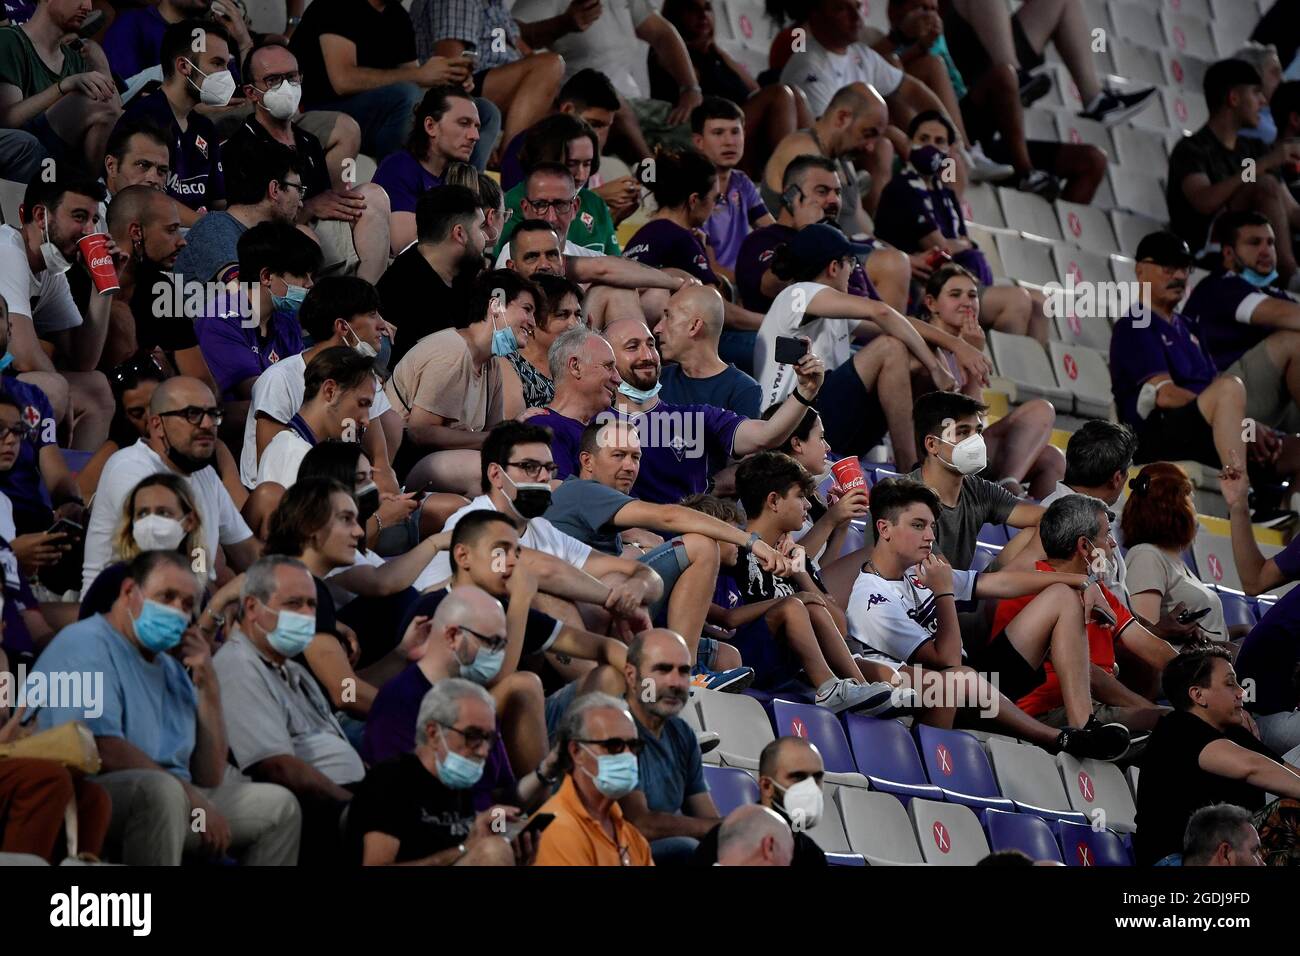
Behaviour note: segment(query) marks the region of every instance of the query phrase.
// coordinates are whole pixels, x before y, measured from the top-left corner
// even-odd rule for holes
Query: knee
[[[70,391],[76,393],[80,400],[79,404],[93,403],[97,407],[106,407],[110,409],[115,403],[109,383],[104,373],[97,371],[79,373],[74,380],[70,380]]]
[[[60,764],[52,760],[20,758],[28,765],[19,780],[19,790],[26,796],[40,800],[41,803],[59,807],[66,806],[74,795],[74,785],[69,772]]]
[[[734,646],[719,642],[713,663],[713,671],[725,671],[742,666],[743,662],[740,654]]]
[[[1108,166],[1108,160],[1104,152],[1094,145],[1079,145],[1080,165],[1087,176],[1100,180],[1105,177]]]
[[[345,155],[355,155],[360,148],[362,135],[360,126],[356,119],[340,110],[336,115],[335,121],[329,138],[331,146],[342,149]]]
[[[859,356],[869,352],[873,355],[881,357],[887,361],[907,361],[910,357],[906,346],[901,339],[889,334],[880,334],[866,348],[859,351]]]
[[[185,821],[189,810],[189,799],[180,780],[168,772],[160,770],[140,771],[135,790],[135,800],[131,809],[168,820],[173,823],[177,820]]]
[[[1219,400],[1229,402],[1232,407],[1240,406],[1244,408],[1247,393],[1245,385],[1241,378],[1235,375],[1224,374],[1218,377],[1211,387],[1215,388]]]
[[[719,551],[716,541],[703,535],[694,533],[687,533],[681,537],[689,560],[692,564],[701,563],[711,563],[715,565],[719,562]]]
[[[382,187],[373,183],[365,183],[355,188],[366,203],[366,208],[362,216],[381,216],[386,219],[390,215],[391,207],[388,195]]]
[[[933,78],[937,77],[941,72],[946,74],[946,67],[939,57],[932,54],[927,54],[912,61],[910,72],[924,79],[928,82]]]
[[[500,692],[503,701],[508,701],[517,706],[533,705],[540,710],[544,705],[545,695],[541,679],[536,673],[529,671],[515,671],[500,681],[495,690]]]
[[[1050,403],[1042,399],[1034,399],[1021,406],[1021,412],[1024,422],[1037,428],[1050,430],[1055,424],[1055,409]]]
[[[515,866],[515,859],[512,846],[504,839],[489,839],[481,842],[474,860],[475,865],[488,866]]]
[[[531,55],[528,59],[532,79],[545,82],[553,83],[557,88],[562,81],[565,68],[565,63],[562,55],[552,52]]]
[[[587,683],[588,691],[602,692],[619,699],[625,697],[627,682],[624,673],[611,665],[600,665],[589,674]]]

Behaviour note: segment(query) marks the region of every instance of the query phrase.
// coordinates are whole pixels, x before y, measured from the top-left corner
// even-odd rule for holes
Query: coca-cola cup
[[[82,256],[89,269],[96,291],[103,296],[120,290],[120,285],[111,255],[107,248],[108,236],[102,233],[92,233],[79,240],[78,245]]]
[[[866,482],[865,474],[859,460],[856,456],[849,456],[836,461],[831,467],[831,472],[837,484],[844,493],[860,488],[865,488]]]

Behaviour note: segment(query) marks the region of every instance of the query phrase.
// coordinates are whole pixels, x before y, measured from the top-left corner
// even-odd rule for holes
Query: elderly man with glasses
[[[217,548],[224,548],[227,563],[236,571],[246,570],[261,554],[261,544],[253,535],[214,467],[217,431],[224,416],[209,388],[197,379],[179,375],[158,385],[149,405],[148,436],[114,454],[105,465],[94,500],[86,533],[83,591],[111,560],[113,538],[125,499],[142,478],[155,473],[173,473],[186,479],[197,503],[205,538],[200,554],[191,555],[195,567],[207,580],[214,576]]]

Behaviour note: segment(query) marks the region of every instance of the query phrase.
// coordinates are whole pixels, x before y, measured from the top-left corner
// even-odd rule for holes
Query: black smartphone
[[[1185,610],[1178,615],[1178,623],[1184,625],[1199,621],[1210,613],[1212,608],[1208,606],[1198,610]]]
[[[554,814],[536,812],[525,821],[520,821],[512,825],[507,831],[507,839],[511,842],[527,832],[535,837],[539,836],[555,818]]]
[[[84,527],[81,525],[67,518],[60,518],[50,528],[47,533],[65,533],[71,538],[80,538],[84,536]]]
[[[800,338],[789,336],[778,336],[775,340],[774,358],[777,363],[784,364],[797,364],[807,354],[809,346],[808,342]]]

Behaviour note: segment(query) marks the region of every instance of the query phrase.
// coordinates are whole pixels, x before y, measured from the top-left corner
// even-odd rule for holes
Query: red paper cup
[[[831,467],[831,471],[837,483],[844,492],[865,487],[866,483],[865,475],[859,460],[856,456],[849,456],[836,461]]]
[[[114,293],[120,289],[120,285],[113,262],[113,257],[107,250],[108,235],[101,233],[94,233],[85,236],[78,241],[78,246],[91,274],[96,291],[102,295]]]

